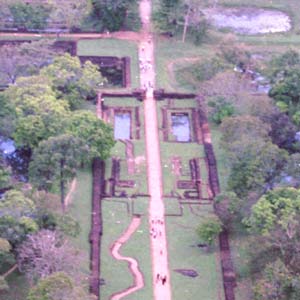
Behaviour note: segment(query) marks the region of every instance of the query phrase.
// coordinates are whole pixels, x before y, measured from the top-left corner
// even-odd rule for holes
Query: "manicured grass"
[[[111,152],[112,157],[120,159],[120,180],[135,180],[135,188],[130,188],[116,187],[117,191],[125,191],[128,196],[117,198],[106,198],[103,202],[103,208],[104,232],[102,240],[101,255],[101,276],[104,280],[106,284],[101,287],[101,299],[108,299],[113,294],[125,290],[133,284],[133,278],[125,262],[115,260],[110,253],[110,248],[115,241],[119,238],[129,225],[133,214],[140,214],[142,219],[142,224],[129,240],[122,247],[120,251],[122,255],[132,257],[138,260],[140,269],[144,276],[145,286],[143,289],[132,294],[125,299],[134,300],[147,300],[153,298],[152,291],[152,277],[149,234],[148,223],[148,216],[149,197],[139,197],[133,198],[132,194],[141,193],[147,194],[147,173],[145,159],[144,120],[143,104],[132,98],[115,98],[105,97],[104,104],[109,107],[140,107],[140,129],[141,140],[131,140],[134,146],[134,154],[135,158],[140,157],[141,161],[136,167],[137,172],[134,174],[128,174],[125,148],[125,143],[118,140]],[[112,159],[108,159],[106,163],[105,177],[107,181],[111,176]],[[113,119],[109,121],[113,124]],[[107,192],[110,187],[107,186]],[[132,123],[131,126],[136,126]]]
[[[229,175],[229,169],[227,165],[226,164],[226,156],[225,152],[222,148],[221,144],[220,143],[221,133],[216,126],[211,123],[210,126],[212,141],[213,146],[215,155],[217,160],[217,165],[220,184],[221,190],[225,191],[226,187],[227,179]]]
[[[137,45],[133,42],[120,40],[110,39],[99,39],[97,40],[79,40],[77,46],[77,55],[82,56],[113,56],[122,57],[126,56],[130,57],[131,63],[130,62],[131,76],[131,85],[133,89],[139,87],[139,75],[138,56]]]
[[[133,284],[133,279],[126,262],[115,260],[111,255],[109,250],[112,245],[122,234],[128,226],[131,220],[131,215],[127,213],[125,205],[119,202],[108,200],[103,202],[104,232],[102,243],[101,263],[102,273],[101,277],[105,280],[105,284],[101,289],[101,299],[108,299],[114,293],[119,292],[129,287]],[[141,225],[125,245],[124,244],[120,250],[121,255],[132,257],[138,260],[140,269],[143,274],[145,281],[145,287],[141,290],[126,297],[126,299],[135,300],[147,300],[153,298],[152,294],[151,263],[147,216],[143,216]],[[142,201],[144,199],[138,199]]]
[[[197,244],[201,242],[197,236],[196,229],[200,222],[202,217],[213,211],[212,205],[194,205],[180,204],[178,199],[172,198],[164,198],[165,206],[168,248],[169,262],[169,266],[171,275],[172,299],[176,300],[187,299],[185,300],[200,299],[211,300],[224,299],[222,281],[222,276],[218,259],[218,247],[216,246],[213,251],[207,252],[197,247]],[[194,142],[188,143],[164,142],[160,133],[161,166],[162,166],[164,194],[170,194],[172,190],[183,196],[183,190],[179,190],[176,185],[176,177],[173,173],[171,159],[176,156],[181,158],[182,168],[188,176],[180,176],[179,180],[191,180],[189,173],[190,173],[189,160],[193,158],[204,158],[200,162],[200,167],[201,179],[205,185],[208,180],[208,172],[204,160],[205,154],[203,146]],[[167,109],[182,108],[190,108],[197,107],[197,100],[172,100],[172,106]],[[199,276],[195,278],[184,276],[174,271],[176,269],[191,269],[197,271]],[[162,118],[160,108],[166,105],[167,101],[162,101],[157,104],[157,108],[159,127],[162,127]],[[168,124],[169,129],[171,130],[171,124]],[[207,196],[204,190],[204,196]]]
[[[197,236],[195,229],[201,220],[201,217],[212,211],[212,206],[197,206],[197,215],[193,214],[189,206],[185,204],[182,217],[167,217],[168,249],[172,288],[172,299],[177,300],[188,300],[201,299],[210,300],[223,299],[223,290],[220,270],[215,251],[219,248],[216,246],[213,251],[207,252],[197,247],[197,244],[201,242]],[[176,269],[191,269],[197,271],[200,276],[193,278],[184,276],[174,271]]]
[[[90,244],[88,239],[91,228],[91,208],[92,186],[92,177],[91,168],[87,168],[79,171],[77,175],[77,185],[72,197],[72,202],[70,206],[70,212],[75,219],[79,222],[81,230],[79,235],[73,239],[75,246],[79,248],[83,253],[84,257],[83,266],[83,270],[88,273],[89,269],[89,262],[90,248]]]
[[[128,107],[126,106],[132,107],[139,106],[142,108],[143,104],[135,99],[137,98],[129,97],[119,98],[115,97],[103,97],[104,101],[104,105],[113,107],[117,106],[118,107]]]

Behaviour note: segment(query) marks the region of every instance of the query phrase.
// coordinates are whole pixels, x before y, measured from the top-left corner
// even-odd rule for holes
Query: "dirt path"
[[[77,183],[77,179],[75,178],[74,178],[71,183],[70,188],[67,195],[66,196],[64,200],[65,206],[67,207],[71,204],[72,200],[72,195],[76,187]]]
[[[0,37],[7,37],[40,38],[66,38],[75,40],[82,39],[105,39],[112,38],[125,40],[138,41],[140,40],[140,33],[128,31],[117,31],[119,32],[105,33],[62,33],[58,34],[54,33],[4,33],[0,33]]]
[[[146,145],[147,163],[148,185],[148,190],[151,197],[149,205],[149,223],[150,229],[152,265],[153,291],[155,300],[171,300],[170,275],[168,265],[168,261],[167,242],[164,215],[164,205],[162,197],[162,177],[158,130],[158,124],[156,110],[156,104],[153,95],[153,89],[155,85],[154,54],[154,40],[151,31],[151,0],[142,0],[140,3],[140,14],[143,26],[142,29],[142,37],[139,44],[140,78],[141,87],[146,89],[146,98],[144,102],[145,120],[145,131]]]
[[[130,294],[135,292],[140,289],[144,287],[144,279],[142,274],[138,266],[138,262],[134,259],[130,257],[122,256],[119,251],[123,244],[127,242],[140,225],[141,221],[140,217],[133,217],[131,222],[127,229],[122,235],[112,246],[110,250],[113,257],[118,260],[127,261],[131,272],[134,278],[134,284],[126,290],[119,292],[115,294],[110,297],[111,300],[117,300],[121,299]]]

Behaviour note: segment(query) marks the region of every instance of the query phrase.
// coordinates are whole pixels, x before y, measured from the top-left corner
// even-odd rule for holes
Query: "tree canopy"
[[[15,142],[19,147],[24,147],[33,148],[37,146],[40,141],[62,132],[64,125],[64,121],[69,110],[68,103],[64,100],[57,100],[55,93],[52,89],[47,78],[39,76],[31,76],[33,77],[19,78],[14,86],[10,86],[5,92],[5,93],[15,106],[17,119],[16,122],[16,129],[12,135]]]
[[[73,178],[76,174],[77,169],[79,168],[85,157],[89,152],[88,146],[80,139],[69,134],[64,134],[62,135],[55,136],[39,143],[38,147],[34,150],[31,163],[30,164],[30,179],[38,188],[48,190],[56,184],[59,184],[61,196],[61,200],[62,208],[64,209],[65,188],[67,181]]]
[[[78,57],[74,57],[68,54],[55,57],[52,64],[42,69],[40,73],[43,77],[47,78],[50,82],[52,90],[55,92],[57,98],[67,100],[71,109],[78,109],[83,101],[96,96],[96,90],[102,86],[107,81],[102,76],[97,66],[88,61],[82,65]]]
[[[98,119],[96,115],[89,111],[80,110],[73,112],[69,119],[69,125],[67,131],[82,140],[88,147],[88,154],[86,158],[87,160],[91,160],[93,158],[98,157],[104,160],[108,158],[110,154],[111,149],[115,143],[113,136],[113,128],[109,125]]]
[[[85,290],[80,284],[73,282],[75,281],[64,272],[56,272],[39,281],[37,285],[31,288],[27,297],[27,300],[59,300],[57,299],[64,300],[91,300],[92,298]]]
[[[295,225],[299,226],[300,202],[300,195],[299,191],[293,188],[281,188],[270,191],[266,194],[262,196],[259,200],[252,208],[252,212],[250,217],[247,222],[251,227],[251,229],[261,234],[266,235],[270,235],[275,230],[279,227],[286,232],[287,236],[292,237],[296,234],[295,229]]]
[[[80,274],[80,264],[81,258],[80,253],[76,249],[72,247],[70,243],[57,232],[48,230],[41,230],[35,234],[29,235],[25,241],[19,246],[17,260],[20,271],[25,272],[26,277],[32,282],[35,282],[41,278],[44,278],[56,272],[65,272],[73,277],[76,273]],[[73,263],[76,259],[76,264]]]
[[[38,230],[38,226],[36,222],[35,213],[35,206],[34,202],[19,191],[13,189],[6,192],[0,202],[0,236],[6,239],[14,246],[15,246],[24,240],[27,234],[35,232]]]
[[[300,91],[299,87],[300,83],[300,73],[299,69],[300,65],[300,57],[298,53],[292,50],[290,50],[279,56],[274,58],[270,63],[268,73],[269,71],[269,76],[273,85],[269,92],[269,96],[273,98],[276,102],[276,104],[282,112],[286,112],[291,118],[295,124],[300,125],[300,114],[299,110],[300,106]]]
[[[104,30],[112,31],[116,31],[128,28],[132,29],[136,29],[138,24],[139,16],[135,10],[137,2],[136,0],[119,0],[115,1],[101,0],[92,0],[93,9],[91,15],[95,24],[100,31],[106,31]]]

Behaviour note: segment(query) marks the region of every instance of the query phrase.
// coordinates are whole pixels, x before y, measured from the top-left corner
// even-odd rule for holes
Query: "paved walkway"
[[[145,132],[146,144],[147,162],[148,190],[151,197],[149,205],[149,220],[151,243],[152,267],[153,291],[155,300],[171,300],[170,276],[168,265],[168,258],[166,232],[164,216],[164,205],[162,197],[162,177],[157,118],[156,105],[153,95],[153,89],[155,85],[154,52],[154,40],[151,31],[151,0],[142,0],[140,3],[140,14],[143,25],[142,30],[142,37],[139,44],[140,74],[140,79],[141,87],[147,89],[146,98],[144,102],[145,120]]]

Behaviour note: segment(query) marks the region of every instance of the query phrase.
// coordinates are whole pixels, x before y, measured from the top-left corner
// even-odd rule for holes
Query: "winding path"
[[[123,261],[127,261],[131,272],[134,278],[134,284],[130,287],[123,291],[114,294],[109,298],[112,300],[118,300],[144,287],[144,279],[142,274],[138,266],[138,262],[134,259],[130,257],[122,256],[119,251],[123,244],[127,242],[140,225],[141,221],[140,217],[134,216],[130,224],[127,229],[122,235],[112,246],[110,250],[112,255],[115,259]]]

